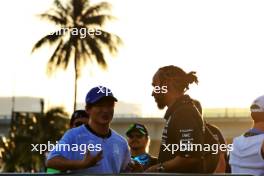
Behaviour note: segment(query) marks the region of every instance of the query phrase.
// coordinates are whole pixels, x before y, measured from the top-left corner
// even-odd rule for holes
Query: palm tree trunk
[[[78,78],[77,59],[78,59],[77,56],[77,50],[75,47],[74,62],[75,75],[74,86],[74,100],[73,113],[76,109],[76,105],[77,93],[77,82]]]
[[[75,74],[74,87],[74,102],[73,113],[76,109],[76,104],[77,90],[77,81],[78,77],[77,79],[77,73],[75,69]],[[76,67],[76,66],[75,65],[75,67]]]

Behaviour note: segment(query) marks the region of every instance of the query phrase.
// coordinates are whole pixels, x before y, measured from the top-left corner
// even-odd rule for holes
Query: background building
[[[125,137],[125,133],[129,125],[136,122],[144,124],[148,129],[150,135],[151,141],[149,151],[153,155],[157,156],[159,149],[160,141],[163,128],[165,122],[162,117],[142,117],[140,106],[136,104],[132,104],[123,102],[118,102],[116,106],[115,113],[115,117],[111,126],[112,128]],[[233,137],[237,136],[244,132],[251,127],[252,122],[247,109],[218,109],[206,110],[205,108],[205,117],[206,121],[217,126],[222,132],[228,143],[232,142]],[[42,98],[24,97],[2,97],[0,100],[0,136],[5,136],[8,132],[11,119],[11,114],[12,110],[15,112],[30,112],[39,113],[43,112],[44,108],[44,103]],[[78,109],[83,109],[85,104],[78,104]]]
[[[11,120],[12,114],[12,112],[23,112],[42,113],[44,110],[44,102],[42,98],[26,97],[0,97],[0,136],[3,136],[7,134],[9,129],[9,125]]]

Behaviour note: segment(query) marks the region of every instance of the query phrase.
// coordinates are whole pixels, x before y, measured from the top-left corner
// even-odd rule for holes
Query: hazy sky
[[[82,103],[87,92],[92,86],[103,85],[110,87],[118,99],[122,101],[136,103],[142,106],[143,115],[160,114],[151,96],[151,86],[152,76],[159,67],[172,64],[182,67],[186,71],[196,71],[200,82],[198,86],[191,86],[190,95],[201,101],[204,107],[248,107],[254,98],[264,94],[263,68],[264,64],[264,0],[221,0],[217,1],[211,0],[186,0],[182,1],[172,0],[111,0],[113,7],[113,14],[119,19],[106,25],[107,30],[114,32],[123,38],[124,46],[120,48],[119,56],[113,59],[108,56],[109,66],[107,72],[93,66],[84,67],[78,90],[78,101]],[[47,105],[64,105],[71,110],[73,103],[73,68],[71,67],[65,72],[59,71],[50,78],[46,76],[46,64],[55,47],[47,47],[31,55],[31,50],[34,43],[55,28],[47,22],[39,20],[35,15],[43,12],[49,8],[53,1],[49,0],[41,1],[31,0],[2,1],[0,8],[0,16],[1,20],[0,37],[1,54],[0,59],[0,96],[30,96],[45,97]]]

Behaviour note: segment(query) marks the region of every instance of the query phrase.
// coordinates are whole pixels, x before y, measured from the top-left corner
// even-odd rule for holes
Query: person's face
[[[160,88],[162,87],[162,85],[157,73],[156,73],[153,78],[152,84],[153,88],[152,95],[154,97],[155,101],[156,102],[159,109],[164,109],[165,105],[166,107],[165,98],[165,94],[160,91],[157,91],[156,87],[157,89],[157,87]]]
[[[95,103],[91,108],[87,109],[89,116],[90,120],[98,124],[104,125],[108,124],[112,121],[114,113],[114,107],[115,103],[113,99],[106,98],[102,98],[102,99]]]
[[[82,117],[83,118],[78,118],[73,121],[73,125],[72,128],[74,128],[80,126],[84,124],[87,124],[88,122],[88,118]]]
[[[137,131],[133,131],[129,133],[128,137],[128,141],[129,147],[132,149],[130,150],[144,149],[146,148],[148,140],[147,136],[144,135]]]

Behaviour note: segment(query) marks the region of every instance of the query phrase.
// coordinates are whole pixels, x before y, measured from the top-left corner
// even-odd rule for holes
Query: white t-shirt
[[[261,148],[264,141],[264,134],[261,134],[247,137],[243,136],[244,135],[234,138],[233,143],[233,149],[230,153],[230,160],[229,162],[231,166],[232,173],[236,173],[251,174],[259,176],[263,176],[264,174],[264,159],[261,153]]]

